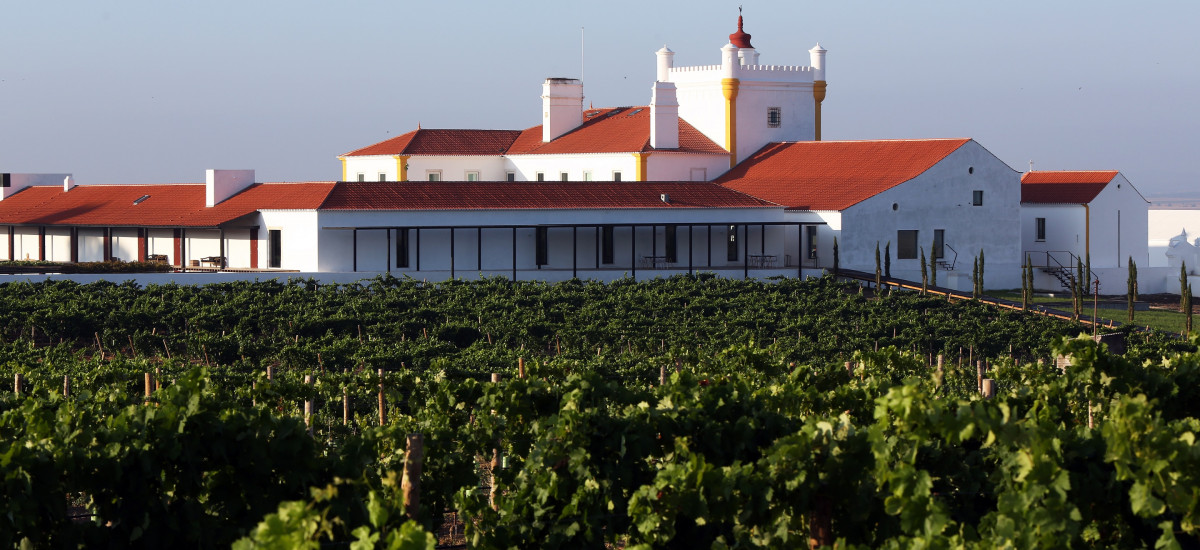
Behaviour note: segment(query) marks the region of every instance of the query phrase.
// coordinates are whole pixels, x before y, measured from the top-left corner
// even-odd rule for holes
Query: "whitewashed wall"
[[[729,165],[728,156],[724,154],[699,154],[677,153],[664,151],[651,153],[647,160],[647,181],[711,181],[728,171]],[[703,179],[693,178],[694,174],[698,175],[703,173]]]
[[[1200,210],[1184,209],[1149,209],[1148,214],[1148,266],[1155,266],[1168,267],[1168,261],[1165,254],[1170,239],[1186,231],[1188,236],[1187,240],[1189,244],[1194,243],[1196,239],[1200,237]]]
[[[610,154],[535,155],[511,155],[506,158],[507,170],[515,171],[516,181],[536,181],[536,172],[544,172],[546,181],[560,181],[562,172],[567,172],[569,181],[585,181],[585,172],[591,172],[591,181],[613,181],[613,171],[620,171],[622,181],[634,181],[636,176],[636,159],[632,153],[614,153]]]
[[[321,221],[316,211],[290,210],[261,211],[261,216],[255,224],[259,225],[259,268],[266,268],[269,257],[269,229],[281,229],[281,269],[291,269],[308,272],[315,271],[336,271],[335,266],[326,262],[321,256],[326,246],[337,246],[326,241],[327,232],[321,230]]]
[[[1130,256],[1139,265],[1148,266],[1148,204],[1124,176],[1118,174],[1110,184],[1106,186],[1090,204],[1090,234],[1092,268],[1125,267]]]
[[[974,141],[969,141],[930,169],[912,180],[868,199],[843,211],[839,241],[841,265],[845,268],[873,272],[875,267],[874,254],[876,243],[883,249],[888,240],[892,242],[892,276],[920,281],[919,251],[917,259],[897,259],[897,230],[918,230],[918,247],[924,247],[928,259],[935,229],[945,229],[945,243],[957,251],[957,271],[971,274],[973,258],[983,249],[985,256],[985,287],[997,289],[1020,287],[1021,246],[1020,231],[1020,189],[1019,174]],[[983,206],[972,206],[973,190],[984,190]],[[939,284],[952,280],[939,273]],[[953,259],[954,253],[947,247],[947,259]]]

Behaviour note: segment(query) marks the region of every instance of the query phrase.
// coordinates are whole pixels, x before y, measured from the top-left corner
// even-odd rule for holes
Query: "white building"
[[[1100,280],[1102,293],[1124,292],[1128,261],[1131,257],[1138,266],[1149,267],[1148,244],[1148,202],[1124,176],[1116,171],[1035,171],[1023,174],[1021,181],[1021,240],[1024,253],[1038,269],[1035,280],[1037,288],[1060,289],[1068,285],[1068,270],[1077,268],[1078,261],[1090,262],[1094,277]]]
[[[838,237],[840,266],[847,269],[874,272],[876,244],[882,251],[889,242],[892,253],[891,272],[894,277],[920,281],[920,252],[940,258],[938,285],[970,290],[973,261],[982,250],[985,258],[985,280],[988,288],[1020,287],[1019,190],[1018,173],[971,139],[936,139],[932,140],[898,140],[776,143],[767,145],[717,181],[724,186],[786,206],[785,220],[809,224],[802,249],[822,266],[831,267],[833,237]]]

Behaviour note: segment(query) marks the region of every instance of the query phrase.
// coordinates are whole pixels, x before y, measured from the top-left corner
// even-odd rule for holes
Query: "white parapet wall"
[[[0,173],[0,184],[7,184],[0,187],[0,201],[28,187],[37,186],[60,186],[67,187],[66,181],[71,178],[71,174],[44,174],[22,173]]]

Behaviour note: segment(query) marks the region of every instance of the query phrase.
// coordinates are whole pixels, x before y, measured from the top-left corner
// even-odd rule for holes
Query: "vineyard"
[[[406,548],[789,548],[822,545],[844,548],[1111,547],[1196,547],[1200,542],[1200,361],[1195,342],[1153,333],[1127,332],[1123,355],[1111,354],[1071,322],[912,292],[874,293],[830,278],[752,282],[699,276],[640,282],[546,284],[498,279],[432,284],[388,277],[347,285],[319,285],[311,281],[214,284],[196,287],[50,281],[0,285],[0,374],[15,384],[0,390],[0,547],[67,547]]]

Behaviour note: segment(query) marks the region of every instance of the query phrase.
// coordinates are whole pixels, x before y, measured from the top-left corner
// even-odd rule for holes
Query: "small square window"
[[[387,181],[386,173],[379,173],[378,176],[378,181]]]
[[[441,175],[442,175],[440,170],[431,170],[427,172],[427,177],[428,181],[441,181]]]
[[[983,206],[983,190],[974,190],[972,197],[972,206]]]
[[[767,114],[768,128],[780,128],[782,119],[781,108],[779,107],[768,107]]]
[[[584,171],[583,174],[583,181],[592,181],[592,172],[590,171]]]
[[[466,171],[466,181],[479,181],[479,171]]]
[[[614,171],[612,181],[618,182],[622,181],[622,173],[619,171]]]
[[[509,170],[506,174],[506,179],[511,182],[516,181],[515,178],[515,172]]]
[[[563,182],[569,181],[569,177],[568,172],[560,172],[560,181],[565,181]]]
[[[362,182],[366,181],[365,180],[365,174],[363,173],[358,173],[357,176],[357,181]]]
[[[536,172],[536,181],[545,181],[545,176],[544,172]]]

